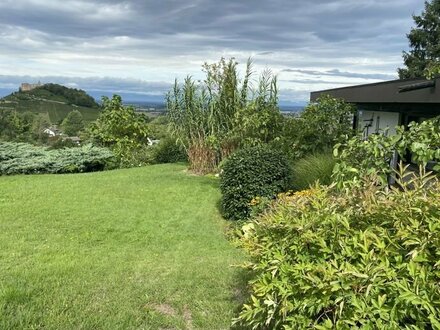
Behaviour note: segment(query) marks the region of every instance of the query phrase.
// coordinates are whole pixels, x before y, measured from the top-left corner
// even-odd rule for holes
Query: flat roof
[[[350,103],[361,103],[365,104],[372,103],[377,103],[384,104],[389,103],[400,104],[404,103],[421,104],[440,104],[440,78],[431,81],[422,78],[420,79],[411,79],[387,81],[383,82],[330,89],[312,92],[309,99],[313,102],[321,96],[327,94],[333,97],[341,98]]]

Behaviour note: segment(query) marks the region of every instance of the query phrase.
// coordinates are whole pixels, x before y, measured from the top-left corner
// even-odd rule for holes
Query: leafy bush
[[[67,139],[60,136],[58,136],[54,137],[48,138],[48,149],[55,149],[72,148],[79,147],[79,144],[78,144],[70,139]]]
[[[100,148],[89,145],[81,147],[51,150],[42,147],[38,147],[23,143],[14,143],[4,142],[0,144],[0,175],[23,174],[52,173],[65,173],[86,172],[103,170],[114,166],[114,155],[107,148]]]
[[[157,139],[161,140],[165,138],[169,137],[169,119],[167,115],[159,115],[150,121],[147,126],[150,133],[149,136],[152,139]]]
[[[323,153],[319,154],[312,154],[305,157],[294,162],[292,167],[293,177],[292,190],[303,190],[307,189],[318,180],[321,184],[328,185],[332,182],[332,174],[336,161],[331,153]]]
[[[283,124],[281,128],[282,132],[281,137],[277,143],[292,159],[299,159],[311,153],[319,153],[332,148],[337,143],[345,136],[351,136],[355,133],[352,123],[355,107],[341,99],[334,98],[328,95],[323,95],[316,102],[310,103],[298,117],[284,119]]]
[[[254,277],[251,283],[251,300],[245,305],[235,323],[255,329],[440,329],[440,265],[440,181],[422,174],[420,178],[403,178],[399,183],[402,189],[381,189],[375,180],[366,180],[362,188],[355,187],[339,192],[330,187],[316,186],[309,190],[280,196],[270,209],[252,223],[245,224],[240,240],[242,245],[252,255],[252,261],[246,266],[253,271]]]
[[[187,157],[186,153],[182,147],[182,146],[176,144],[176,141],[170,138],[166,138],[161,140],[155,147],[153,155],[154,159],[154,163],[160,164],[163,163],[171,163],[182,162],[187,161]]]
[[[222,194],[222,205],[224,216],[229,219],[234,220],[244,219],[250,216],[250,202],[253,198],[258,196],[265,197],[273,197],[278,193],[287,189],[290,179],[290,169],[286,158],[281,152],[271,149],[266,146],[257,146],[239,150],[227,159],[222,168],[221,182],[220,186]]]
[[[400,156],[403,160],[415,162],[418,165],[427,166],[430,161],[440,161],[440,116],[420,123],[411,122],[408,126],[408,131],[402,126],[396,128],[397,133],[393,136],[377,135],[373,134],[364,139],[359,135],[347,139],[342,143],[336,144],[334,150],[334,154],[337,159],[337,163],[334,169],[334,178],[340,187],[359,183],[359,178],[365,175],[372,174],[378,174],[382,185],[386,185],[393,171],[391,164],[393,157]],[[440,171],[440,164],[437,163],[432,169]],[[408,151],[412,154],[412,159],[405,159]]]
[[[100,146],[107,147],[112,150],[119,162],[121,167],[125,167],[140,166],[146,164],[144,152],[147,146],[148,129],[146,117],[141,114],[136,113],[133,107],[123,105],[121,97],[115,94],[111,99],[103,97],[103,108],[97,120],[89,126],[89,134],[91,139]]]

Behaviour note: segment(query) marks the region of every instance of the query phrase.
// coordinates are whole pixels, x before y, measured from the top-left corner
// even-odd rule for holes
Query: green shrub
[[[247,265],[254,275],[251,285],[251,298],[235,321],[239,325],[256,329],[440,329],[440,205],[440,181],[423,175],[404,184],[408,177],[400,181],[401,189],[381,189],[375,180],[365,181],[361,188],[354,187],[340,192],[325,186],[317,186],[309,190],[281,196],[268,211],[251,223],[244,225],[240,241],[243,247],[252,255],[252,261]]]
[[[176,141],[170,138],[165,138],[160,140],[160,141],[154,148],[154,162],[158,164],[163,163],[172,163],[183,162],[187,161],[187,156],[185,150],[181,146],[176,144]]]
[[[49,149],[55,149],[70,148],[79,147],[79,144],[78,144],[70,139],[65,139],[59,136],[58,137],[50,138],[48,139]]]
[[[271,149],[266,146],[257,146],[240,150],[235,153],[226,160],[222,168],[221,182],[220,186],[222,194],[222,208],[224,216],[228,219],[235,220],[248,218],[251,210],[250,205],[250,201],[255,197],[273,197],[278,193],[287,189],[290,181],[290,170],[287,159],[281,152]]]
[[[294,162],[292,167],[293,177],[292,190],[306,190],[318,180],[321,184],[328,185],[332,182],[332,173],[336,162],[331,153],[323,153],[319,154],[312,154],[305,157]]]
[[[98,171],[114,167],[114,154],[105,148],[100,148],[88,145],[82,147],[51,150],[45,148],[23,143],[12,143],[4,142],[0,144],[0,175],[23,174],[58,173],[68,173]]]
[[[426,167],[430,161],[436,161],[433,166],[433,170],[440,171],[440,116],[419,123],[413,122],[409,124],[407,130],[404,126],[396,127],[396,135],[390,136],[371,134],[366,140],[360,135],[348,138],[342,143],[336,144],[334,148],[334,154],[337,159],[337,163],[335,167],[333,176],[339,187],[358,184],[359,178],[366,174],[374,173],[379,175],[382,185],[387,185],[393,173],[393,169],[390,165],[394,157],[400,156],[402,160],[414,162],[416,164]],[[410,152],[412,159],[404,159],[408,152]]]
[[[96,121],[91,124],[88,129],[88,134],[91,140],[96,144],[105,147],[110,148],[119,162],[120,167],[126,167],[141,166],[147,164],[145,157],[145,153],[147,146],[147,137],[149,134],[146,117],[142,114],[136,113],[134,108],[130,106],[124,106],[121,97],[116,94],[110,99],[104,96],[102,100],[103,104],[102,109]]]

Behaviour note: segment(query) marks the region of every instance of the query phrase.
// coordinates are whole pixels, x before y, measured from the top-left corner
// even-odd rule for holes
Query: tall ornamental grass
[[[324,152],[322,153],[309,155],[296,161],[292,165],[292,190],[298,191],[307,189],[318,181],[324,185],[329,185],[332,181],[332,174],[336,161],[331,152]]]
[[[207,173],[213,171],[221,161],[234,152],[245,141],[247,136],[243,136],[243,132],[262,132],[259,136],[251,138],[264,140],[266,135],[265,130],[279,113],[277,105],[277,97],[276,78],[270,73],[261,75],[258,89],[253,90],[251,85],[253,73],[250,60],[247,63],[244,78],[239,78],[237,63],[232,59],[228,61],[222,59],[219,63],[203,66],[207,78],[203,81],[196,81],[191,77],[187,77],[182,85],[176,81],[173,88],[167,95],[167,108],[172,136],[176,138],[186,151],[191,170],[198,173]]]

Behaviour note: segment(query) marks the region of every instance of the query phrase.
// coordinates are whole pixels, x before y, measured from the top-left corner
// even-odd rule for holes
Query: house
[[[310,98],[312,102],[316,101],[321,95],[329,95],[336,98],[341,98],[350,103],[354,104],[357,110],[353,122],[354,127],[361,131],[365,137],[371,134],[392,134],[396,132],[395,127],[401,125],[406,126],[411,122],[419,122],[433,117],[440,116],[440,78],[432,80],[420,79],[396,80],[377,83],[332,89],[312,92]],[[428,168],[432,169],[436,162],[428,162]],[[411,159],[411,155],[407,154],[407,159]],[[395,166],[397,159],[393,159],[393,162]]]
[[[53,137],[57,135],[57,133],[55,132],[56,131],[50,128],[47,128],[43,130],[43,133],[47,134],[49,137]]]
[[[152,138],[147,137],[147,145],[150,146],[158,144],[160,141],[161,140],[154,139],[150,139]]]
[[[61,133],[59,129],[55,126],[52,126],[43,130],[43,133],[47,134],[49,137],[53,137],[61,135]]]
[[[371,134],[376,134],[382,132],[385,134],[391,134],[395,133],[395,126],[406,125],[413,121],[418,122],[435,117],[440,115],[440,77],[434,80],[418,79],[396,80],[377,83],[332,89],[312,92],[310,98],[312,102],[317,100],[319,96],[327,94],[333,97],[340,98],[355,105],[357,110],[354,120],[354,127],[362,131],[365,137]]]

